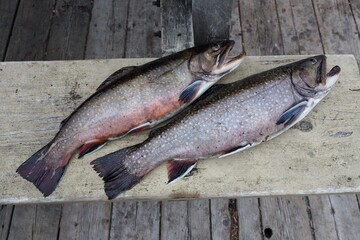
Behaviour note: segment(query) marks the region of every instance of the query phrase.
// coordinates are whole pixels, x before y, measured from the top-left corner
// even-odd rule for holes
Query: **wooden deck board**
[[[293,128],[278,138],[242,153],[223,159],[215,159],[199,162],[199,172],[174,185],[166,185],[166,171],[163,165],[155,170],[133,189],[121,195],[119,199],[135,199],[192,198],[227,197],[322,193],[330,192],[339,193],[359,190],[360,180],[355,169],[359,169],[358,155],[353,153],[359,150],[356,142],[359,126],[350,119],[356,119],[360,113],[356,102],[358,92],[348,90],[359,88],[357,64],[351,56],[328,56],[329,67],[339,63],[343,70],[340,82],[333,91],[305,120],[313,125],[313,131],[303,132],[297,128]],[[72,102],[59,109],[56,104],[63,98],[72,94],[71,89],[62,87],[71,79],[77,79],[78,88],[75,93],[86,98],[107,75],[122,66],[136,64],[143,60],[137,59],[111,60],[71,61],[63,62],[1,63],[1,75],[8,80],[1,89],[9,104],[1,105],[5,113],[13,119],[13,127],[5,122],[0,124],[4,130],[0,144],[1,149],[16,149],[17,155],[7,155],[5,150],[0,151],[2,155],[1,160],[5,166],[0,176],[4,189],[0,194],[1,202],[32,202],[83,201],[106,199],[101,181],[88,163],[93,159],[122,147],[144,140],[145,134],[133,135],[118,141],[112,142],[105,148],[80,160],[71,161],[69,168],[56,191],[46,199],[29,182],[25,181],[15,173],[16,168],[26,157],[46,143],[56,132],[60,122],[74,107]],[[304,56],[279,56],[277,57],[248,57],[241,67],[223,81],[232,81],[253,73],[273,67]],[[28,75],[16,75],[14,69],[19,69],[20,65]],[[47,81],[49,73],[57,84],[55,89],[52,82]],[[269,172],[269,166],[279,173],[274,175]],[[46,94],[37,94],[40,85]],[[257,173],[250,173],[248,168],[254,169],[254,165]],[[30,75],[33,82],[24,81]],[[308,144],[308,139],[315,139],[311,145]],[[234,167],[239,169],[234,176]],[[228,168],[227,164],[232,164],[232,168]],[[272,162],[267,156],[272,155]],[[317,168],[323,169],[319,174]],[[341,132],[349,133],[341,136]],[[21,149],[16,148],[21,143]],[[282,186],[280,182],[287,183]],[[36,104],[30,104],[35,100]],[[350,177],[351,181],[346,180]]]
[[[298,197],[285,197],[281,198],[262,198],[260,201],[260,206],[262,218],[263,232],[265,238],[284,239],[312,239],[312,234],[308,219],[307,214],[306,204],[304,204],[304,198]]]
[[[9,232],[11,224],[11,220],[13,213],[14,206],[12,205],[0,205],[0,240],[6,240],[8,237]]]
[[[161,1],[161,43],[162,55],[166,55],[180,51],[186,48],[192,47],[194,46],[193,31],[192,19],[191,4],[190,0],[181,1],[173,0],[169,0],[167,1]]]
[[[3,61],[5,56],[5,54],[7,47],[13,24],[13,22],[15,18],[19,0],[4,0],[1,2],[0,9],[0,27],[1,31],[0,38],[0,60]]]
[[[324,200],[320,202],[321,205],[324,201],[326,202],[326,200],[322,199],[329,199],[329,197],[327,196],[310,196],[309,199],[310,199],[311,212],[312,216],[312,220],[310,219],[308,220],[314,222],[316,239],[324,239],[320,237],[323,236],[329,236],[327,235],[319,235],[320,231],[320,229],[325,229],[322,231],[327,231],[331,233],[333,233],[329,230],[333,227],[332,226],[331,224],[335,224],[335,219],[333,215],[331,215],[325,214],[326,211],[332,213],[331,212],[331,208],[329,209],[327,207],[325,212],[325,209],[322,213],[314,204],[311,204],[311,203],[315,201],[312,199],[318,199]],[[313,25],[312,24],[308,24],[304,26],[304,31],[301,31],[302,26],[296,24],[301,24],[306,22],[305,20],[301,20],[301,15],[303,16],[307,15],[311,17],[311,13],[307,14],[304,14],[304,11],[309,11],[310,13],[312,7],[304,9],[306,7],[301,5],[306,4],[308,3],[306,2],[299,6],[296,6],[296,2],[295,4],[294,1],[290,1],[290,7],[294,8],[298,7],[300,20],[296,18],[296,16],[293,18],[295,19],[294,26],[296,29],[297,33],[302,32],[306,33],[307,27],[313,27]],[[300,38],[298,43],[300,51],[299,53],[304,54],[320,53],[316,50],[317,49],[318,49],[319,44],[320,43],[315,41],[311,41],[315,39],[310,39],[306,38],[306,34],[304,38]],[[9,210],[14,208],[10,205],[6,206],[2,204],[2,209],[8,209],[6,212],[5,218],[2,214],[4,212],[0,212],[0,223],[4,223],[5,225],[9,226],[12,224],[17,224],[21,222],[15,221],[11,221],[12,211]],[[27,42],[26,45],[27,47],[22,48],[18,51],[19,55],[20,55],[24,56],[24,52],[27,52],[27,56],[29,56],[29,58],[22,57],[24,58],[21,59],[31,59],[30,55],[31,56],[37,55],[33,53],[35,49],[40,49],[35,51],[40,51],[36,54],[40,57],[36,57],[36,59],[41,59],[40,55],[45,55],[40,53],[41,51],[46,54],[46,50],[41,50],[40,48],[42,48],[42,46],[38,46],[42,44],[39,44],[33,49],[32,48],[29,52],[29,45]],[[284,3],[284,1],[280,1],[278,0],[277,3],[277,7],[282,35],[282,39],[284,44],[284,49],[285,53],[289,54],[289,51],[293,48],[290,48],[290,50],[287,50],[286,41],[284,40],[286,37],[290,38],[291,36],[284,36],[283,32],[284,34],[283,24],[281,21],[281,12],[279,11],[281,4],[278,3]],[[337,41],[337,37],[332,38],[333,37],[331,35],[332,33],[330,28],[332,28],[337,29],[338,28],[333,26],[334,22],[329,21],[325,23],[320,18],[319,24],[319,28],[329,28],[328,30],[329,34],[328,38],[331,38],[333,39],[332,40],[326,39],[326,41]],[[121,4],[117,5],[114,2],[114,9],[116,9],[115,17],[119,15],[116,14],[118,13],[121,15],[124,11],[123,12],[121,7],[116,8],[116,6],[122,6]],[[355,21],[357,16],[356,17],[357,11],[355,10],[354,12],[355,7],[357,3],[356,1],[350,1],[352,5],[351,4]],[[334,211],[338,212],[343,210],[343,207],[344,201],[342,201],[343,203],[338,205],[336,209],[334,207]],[[75,107],[82,100],[71,100],[68,98],[68,102],[70,100],[73,107]],[[117,45],[113,43],[114,45],[114,50],[112,51],[119,50],[122,46],[123,48],[125,47],[120,44]],[[104,57],[97,57],[91,54],[87,50],[86,56],[93,58],[104,58]],[[126,55],[117,55],[115,53],[112,57],[123,57]],[[69,92],[75,85],[69,85],[69,86],[67,90]],[[131,225],[126,225],[121,227],[125,228],[127,227],[131,229],[133,225],[129,224]],[[241,16],[240,21],[245,22],[246,18],[243,16]],[[83,211],[94,211],[94,210],[90,208],[86,209],[84,207]],[[321,225],[316,225],[315,223],[315,219],[318,219],[319,223],[323,224]],[[342,217],[338,217],[336,222],[340,222],[344,220],[341,218]],[[27,41],[25,41],[22,37],[22,40],[17,42],[22,44]],[[265,30],[264,32],[259,35],[262,36],[266,36],[267,38],[266,32]],[[327,14],[331,13],[331,8],[327,8],[329,9],[324,10],[328,12]],[[18,15],[27,14],[27,13],[19,11]],[[42,11],[42,14],[46,16],[48,12],[46,11]],[[338,53],[337,49],[333,48],[333,53]],[[42,33],[40,32],[42,31],[37,31],[35,35],[38,37],[37,35]],[[292,10],[292,14],[295,14],[297,11],[293,9],[290,10]],[[96,46],[96,41],[93,41],[92,46]],[[249,198],[256,202],[258,200],[255,198]],[[281,223],[287,225],[287,223],[283,221],[282,223],[279,219],[280,224]],[[105,34],[109,31],[105,29],[103,33]],[[5,235],[1,235],[3,232],[0,231],[0,238]],[[315,50],[311,50],[312,45],[313,47],[315,45]],[[283,15],[283,17],[287,17],[287,12]],[[47,17],[44,17],[45,21],[49,21]],[[343,196],[349,197],[349,195],[341,195],[341,197],[345,197]],[[352,201],[356,201],[357,200],[352,197],[351,196]],[[288,29],[291,33],[291,24]],[[121,32],[121,28],[120,27],[117,31],[117,32]],[[247,219],[248,215],[242,216]],[[243,220],[240,215],[239,221]],[[302,51],[302,45],[304,49],[305,47],[305,51]],[[241,230],[241,223],[240,226],[240,234],[242,233]],[[245,33],[244,31],[240,31],[241,34]],[[303,39],[303,46],[300,42]],[[110,54],[106,57],[107,58],[111,57]],[[239,212],[243,209],[239,207]],[[354,40],[351,36],[350,39],[352,41]],[[103,51],[101,50],[97,52],[99,53],[98,54]],[[89,42],[88,40],[88,44],[88,45],[92,45]],[[354,34],[359,34],[357,29],[357,32]],[[341,44],[345,45],[348,43],[343,43]],[[71,111],[70,107],[67,111]],[[341,212],[339,213],[343,216],[347,215],[341,214]],[[334,239],[337,239],[338,239],[336,235]],[[114,41],[116,40],[111,40],[108,42]],[[247,46],[247,44],[245,44],[245,49]],[[38,143],[34,143],[40,145],[39,141]],[[328,222],[329,219],[333,221]],[[19,59],[12,59],[15,60],[21,60]],[[202,201],[208,201],[206,200],[199,200]],[[32,222],[31,221],[30,219],[28,223]],[[328,239],[332,239],[334,238],[325,238]],[[324,6],[320,6],[321,9]],[[319,17],[319,14],[317,14],[317,17]],[[98,34],[94,34],[95,37]],[[309,41],[313,43],[309,44]],[[109,46],[112,43],[108,43]],[[11,43],[9,45],[11,48]],[[100,47],[99,49],[104,49]],[[17,31],[15,28],[15,32]],[[355,55],[357,54],[355,51]],[[62,110],[66,111],[66,109]],[[24,222],[24,224],[28,224],[26,223]],[[93,4],[96,4],[96,0],[95,3]],[[333,4],[333,2],[330,3]],[[288,7],[285,8],[288,9]],[[116,39],[116,37],[113,38]],[[243,198],[240,199],[243,200]],[[119,2],[121,1],[116,1]],[[315,1],[314,4],[316,3]],[[90,36],[90,31],[89,34]],[[312,34],[314,33],[313,31]],[[100,41],[99,44],[100,46]],[[69,96],[71,95],[66,95]],[[45,140],[47,139],[42,139]],[[168,213],[171,214],[173,213]],[[317,218],[316,216],[317,213]],[[326,221],[323,220],[325,219]],[[353,231],[355,230],[350,230]]]
[[[87,59],[96,58],[118,58],[125,57],[126,37],[129,0],[95,0],[93,8],[87,41],[86,56]]]
[[[83,59],[85,54],[86,40],[90,18],[92,6],[92,1],[88,0],[70,1],[72,0],[58,0],[54,9],[54,13],[51,24],[47,45],[47,50],[45,60],[68,60]]]
[[[239,218],[239,239],[248,240],[260,240],[264,239],[263,234],[263,228],[261,219],[261,215],[259,205],[259,199],[255,198],[239,198],[237,199]]]
[[[110,216],[110,204],[112,203],[106,202],[100,203],[82,203],[64,204],[63,207],[59,233],[59,240],[76,239],[101,239],[103,240],[108,239],[109,232]]]
[[[203,200],[192,200],[188,201],[189,234],[189,238],[192,239],[211,239],[211,234],[210,211],[210,200],[205,199]]]
[[[161,33],[160,18],[160,8],[156,7],[152,5],[152,1],[142,0],[138,0],[136,1],[130,1],[129,6],[129,12],[127,28],[128,29],[126,39],[127,42],[125,52],[125,57],[161,57],[161,47],[160,38],[154,38],[154,33]]]
[[[334,214],[334,209],[331,205],[330,198],[327,194],[322,196],[309,196],[309,204],[311,208],[311,213],[313,226],[315,230],[314,232],[315,236],[315,239],[323,239],[334,240],[339,239],[336,229]],[[341,209],[338,210],[341,211]]]
[[[20,1],[10,40],[5,57],[6,62],[7,61],[42,60],[46,53],[47,38],[49,33],[54,9],[55,0],[29,0],[27,1]]]
[[[325,52],[329,54],[334,53],[353,54],[357,60],[358,64],[360,63],[360,41],[359,36],[360,35],[356,34],[357,30],[353,15],[348,0],[320,0],[318,1],[314,1],[315,14],[316,14],[322,39],[322,43],[324,47]]]

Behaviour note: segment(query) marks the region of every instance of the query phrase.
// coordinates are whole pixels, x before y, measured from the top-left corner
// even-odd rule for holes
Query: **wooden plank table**
[[[178,199],[283,195],[360,192],[360,158],[357,153],[360,147],[358,143],[360,126],[356,120],[360,118],[359,75],[355,58],[350,55],[328,55],[328,66],[340,65],[342,69],[341,78],[331,94],[312,111],[306,119],[278,138],[238,154],[222,159],[200,161],[196,172],[176,184],[167,185],[166,171],[164,164],[155,170],[133,189],[122,194],[116,199]],[[60,122],[81,102],[92,93],[105,77],[117,69],[127,65],[137,65],[150,59],[114,59],[108,60],[29,62],[6,62],[0,64],[1,96],[3,96],[0,125],[2,132],[0,136],[1,162],[0,182],[2,190],[0,194],[0,203],[68,202],[106,200],[102,180],[98,177],[89,164],[93,159],[126,146],[132,145],[145,139],[147,134],[132,135],[109,144],[102,150],[87,156],[80,160],[74,159],[56,190],[51,196],[44,198],[33,185],[15,173],[16,168],[34,152],[48,142],[56,134]],[[240,79],[251,74],[303,58],[306,56],[264,56],[260,57],[248,57],[237,71],[225,78],[222,82],[228,82]]]

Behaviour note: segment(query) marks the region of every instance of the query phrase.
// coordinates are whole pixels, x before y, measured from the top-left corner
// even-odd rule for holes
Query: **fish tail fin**
[[[91,164],[95,170],[104,181],[104,186],[106,194],[109,200],[114,198],[122,192],[130,189],[138,183],[143,177],[147,172],[142,174],[140,173],[135,173],[128,168],[132,166],[130,161],[126,161],[126,156],[127,158],[129,152],[133,151],[137,146],[125,148],[92,161]]]
[[[46,160],[49,156],[48,152],[52,142],[48,144],[34,154],[17,168],[16,172],[20,174],[23,178],[34,184],[42,194],[46,197],[54,191],[58,184],[65,170],[66,166],[50,166]],[[66,162],[70,161],[71,156],[66,158]]]

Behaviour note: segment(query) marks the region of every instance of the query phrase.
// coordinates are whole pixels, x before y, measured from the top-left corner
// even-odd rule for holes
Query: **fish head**
[[[291,75],[291,79],[295,89],[301,96],[308,97],[319,98],[327,94],[332,88],[335,84],[339,76],[341,70],[339,66],[335,66],[326,74],[326,55],[319,55],[317,56],[311,57],[300,61],[294,64],[292,68]]]
[[[231,40],[220,41],[214,42],[210,44],[198,47],[195,52],[192,56],[190,60],[189,69],[196,77],[204,79],[208,81],[218,81],[221,77],[237,68],[244,59],[246,54],[243,52],[238,55],[234,57],[229,57],[229,54],[234,46],[235,42]]]

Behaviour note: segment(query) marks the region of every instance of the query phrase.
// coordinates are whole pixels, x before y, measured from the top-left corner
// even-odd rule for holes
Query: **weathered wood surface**
[[[0,4],[0,27],[1,31],[0,38],[0,58],[2,62],[4,59],[8,43],[9,43],[9,39],[13,25],[13,22],[15,18],[19,0],[3,0]]]
[[[230,23],[233,4],[233,0],[222,0],[220,5],[218,0],[192,0],[192,13],[193,23],[194,41],[195,45],[199,45],[207,43],[211,41],[228,39],[229,35]]]
[[[169,0],[165,1],[161,1],[161,41],[162,55],[166,55],[177,52],[186,48],[192,47],[194,46],[193,31],[192,19],[191,6],[191,1],[189,0],[180,1],[176,0]]]
[[[356,142],[359,136],[359,127],[352,119],[359,118],[358,91],[351,91],[359,88],[357,64],[353,57],[347,56],[328,56],[328,66],[339,64],[343,70],[340,81],[329,96],[299,125],[278,138],[242,153],[223,159],[216,159],[199,162],[199,172],[173,185],[166,185],[166,172],[163,165],[155,170],[137,186],[121,195],[119,199],[153,199],[226,197],[324,193],[357,192],[360,188],[360,180],[358,172],[360,162],[356,153],[360,148]],[[129,136],[121,140],[112,142],[103,150],[90,155],[81,160],[74,159],[56,191],[46,199],[29,183],[15,173],[16,168],[31,154],[49,141],[57,131],[59,122],[73,110],[72,98],[83,99],[91,93],[107,75],[119,68],[128,65],[137,65],[146,59],[118,59],[116,60],[96,60],[88,61],[1,63],[0,78],[7,80],[1,82],[1,95],[7,100],[1,104],[1,127],[3,131],[0,142],[3,170],[0,174],[0,181],[3,187],[0,197],[2,203],[82,201],[106,199],[101,180],[92,169],[89,162],[97,157],[143,140],[147,136],[143,134]],[[266,69],[299,59],[305,56],[271,56],[269,57],[249,57],[238,70],[223,81],[229,82]],[[8,124],[7,118],[12,118],[12,123]],[[303,126],[313,126],[311,131]],[[24,71],[15,71],[21,67]],[[59,107],[59,102],[66,104]],[[8,155],[11,150],[14,154]],[[272,169],[278,174],[273,174]]]
[[[55,4],[55,0],[31,0],[27,1],[20,1],[17,12],[8,46],[5,56],[5,61],[36,60],[43,60],[46,53],[47,38],[50,30],[52,17]]]
[[[152,202],[124,201],[113,203],[112,218],[111,220],[110,237],[109,239],[115,240],[128,239],[158,239],[160,235],[160,216],[160,202]]]
[[[244,240],[252,240],[263,239],[262,228],[261,216],[260,209],[259,204],[260,206],[260,199],[254,198],[238,198],[237,201],[238,206],[239,222],[239,239]]]

